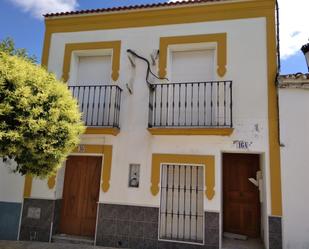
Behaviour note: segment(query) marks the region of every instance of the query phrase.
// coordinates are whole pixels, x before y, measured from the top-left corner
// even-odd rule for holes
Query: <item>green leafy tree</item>
[[[28,60],[34,63],[38,62],[37,61],[37,58],[33,55],[30,56],[24,48],[15,48],[15,44],[13,39],[9,37],[0,42],[0,52],[4,52],[12,56],[14,56],[14,55]]]
[[[78,109],[77,101],[73,98],[65,83],[58,81],[54,75],[48,72],[43,68],[29,61],[25,52],[17,52],[9,46],[5,46],[9,52],[0,52],[0,156],[4,161],[13,160],[17,163],[15,170],[23,175],[28,174],[44,178],[53,174],[61,165],[68,155],[79,143],[79,137],[84,131],[84,126],[81,120],[81,115]]]

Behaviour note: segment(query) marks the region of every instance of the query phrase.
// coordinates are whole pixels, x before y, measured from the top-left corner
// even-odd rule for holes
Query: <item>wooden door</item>
[[[60,231],[65,234],[94,237],[95,231],[97,208],[97,204],[99,196],[101,168],[102,161],[102,157],[78,156],[72,156],[68,158],[66,164],[64,185],[61,216]]]
[[[259,171],[259,155],[249,154],[224,154],[223,159],[223,209],[224,214],[223,219],[224,232],[236,233],[237,234],[246,235],[255,238],[260,236],[260,224],[261,220],[260,215],[260,209],[259,192],[258,187],[249,182],[248,178],[252,178],[256,179],[256,172]]]

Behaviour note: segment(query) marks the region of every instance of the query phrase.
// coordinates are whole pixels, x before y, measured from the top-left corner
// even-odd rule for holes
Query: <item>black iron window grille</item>
[[[209,82],[172,83],[156,84],[151,85],[149,97],[149,120],[148,127],[193,127],[228,128],[233,127],[232,106],[232,81],[213,81]]]
[[[162,165],[161,178],[161,190],[160,213],[159,238],[163,240],[169,240],[203,244],[204,232],[204,217],[203,204],[204,198],[203,181],[203,166],[179,165],[173,165],[168,164]]]
[[[78,100],[80,110],[83,114],[83,119],[86,126],[91,127],[108,127],[119,128],[120,105],[121,101],[121,94],[122,90],[119,86],[115,85],[79,85],[77,86],[69,86],[69,88],[72,92],[73,96]]]

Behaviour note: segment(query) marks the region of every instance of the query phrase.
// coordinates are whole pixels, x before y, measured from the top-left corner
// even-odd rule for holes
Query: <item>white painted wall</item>
[[[116,137],[108,137],[104,143],[114,145],[114,151],[112,175],[112,182],[117,182],[116,186],[111,183],[111,189],[106,194],[102,194],[101,201],[107,202],[138,203],[157,206],[159,198],[150,196],[150,165],[152,153],[212,154],[216,155],[217,174],[216,197],[211,201],[206,201],[205,209],[220,211],[221,207],[220,194],[221,187],[220,183],[221,159],[219,154],[223,151],[238,151],[232,140],[245,140],[253,142],[249,152],[265,152],[266,167],[267,171],[265,175],[268,181],[268,141],[267,86],[265,18],[247,20],[239,20],[151,27],[81,32],[54,34],[52,38],[49,61],[49,69],[60,76],[62,68],[64,47],[65,43],[102,41],[102,37],[107,37],[111,40],[121,40],[122,44],[119,85],[123,88],[120,122],[121,126],[121,133]],[[196,136],[192,137],[177,136],[173,137],[165,136],[156,137],[149,134],[147,130],[148,110],[148,90],[145,80],[146,66],[143,61],[136,60],[136,74],[134,80],[134,94],[130,95],[124,86],[132,72],[132,68],[127,58],[126,51],[129,47],[147,58],[153,50],[159,48],[159,39],[163,36],[169,36],[197,34],[219,33],[227,31],[227,74],[223,79],[214,74],[215,80],[233,80],[233,91],[234,105],[233,110],[235,131],[231,137]],[[129,163],[141,163],[141,187],[137,190],[127,189],[127,176]],[[84,136],[84,143],[95,143],[94,139],[99,136]]]
[[[309,200],[308,182],[309,172],[309,120],[309,89],[280,89],[279,93],[280,103],[281,143],[285,146],[281,148],[282,191],[283,195],[283,249],[305,248],[309,248],[309,208],[308,210]]]
[[[98,135],[82,135],[82,144],[108,144],[113,145],[113,155],[110,188],[107,193],[100,192],[100,202],[109,203],[154,206],[159,207],[159,195],[153,196],[150,191],[151,181],[151,157],[153,153],[215,155],[216,173],[215,197],[211,200],[204,199],[204,210],[222,212],[222,185],[221,154],[225,152],[262,153],[263,157],[265,188],[265,199],[263,203],[264,221],[266,216],[270,214],[269,165],[267,76],[266,37],[266,24],[264,18],[238,20],[148,27],[53,34],[51,44],[48,64],[50,71],[55,72],[57,76],[61,78],[65,44],[69,43],[102,41],[102,37],[107,37],[107,41],[121,40],[121,56],[119,86],[123,88],[120,120],[121,132],[117,137]],[[160,37],[219,33],[227,32],[227,73],[222,79],[214,72],[212,80],[233,80],[233,116],[235,131],[231,137],[209,136],[153,136],[147,131],[148,113],[148,89],[145,81],[146,71],[146,64],[142,61],[136,60],[136,69],[132,68],[127,57],[126,49],[131,49],[148,58],[154,49],[158,49]],[[129,163],[136,163],[141,164],[140,188],[128,188]],[[33,195],[44,198],[52,193],[39,183],[35,183],[33,188],[41,188],[41,190],[34,190]],[[251,144],[248,150],[238,149],[234,143],[235,140],[245,140]],[[124,85],[130,81],[133,85],[134,91],[133,95],[129,94]],[[167,69],[169,78],[173,70],[170,62]],[[266,224],[264,232],[265,241],[267,241],[268,228]],[[215,57],[213,71],[216,72],[216,59]],[[207,71],[200,73],[205,73],[206,80],[209,80]],[[56,185],[60,184],[63,178],[59,178]],[[211,49],[215,48],[213,44],[209,44]],[[154,72],[158,71],[157,67],[153,67]],[[55,190],[62,191],[59,186]],[[172,61],[171,55],[168,62]],[[56,196],[62,195],[56,192]]]
[[[24,179],[26,178],[17,173],[14,173],[13,170],[16,166],[14,162],[8,163],[3,163],[1,157],[0,160],[0,202],[22,202],[23,198],[24,184]]]

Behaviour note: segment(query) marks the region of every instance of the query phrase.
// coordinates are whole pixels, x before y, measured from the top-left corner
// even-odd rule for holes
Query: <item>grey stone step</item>
[[[65,243],[74,244],[89,245],[93,246],[94,244],[94,239],[92,238],[87,237],[77,236],[62,234],[59,234],[52,236],[52,242],[55,243]]]

